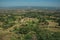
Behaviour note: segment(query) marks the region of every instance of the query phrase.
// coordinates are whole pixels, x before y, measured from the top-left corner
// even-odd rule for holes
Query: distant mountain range
[[[60,7],[46,7],[34,6],[16,6],[14,7],[0,7],[0,9],[60,9]]]

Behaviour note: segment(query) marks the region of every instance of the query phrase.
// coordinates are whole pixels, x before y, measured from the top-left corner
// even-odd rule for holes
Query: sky
[[[37,6],[50,7],[60,7],[60,0],[0,0],[0,7],[9,7],[22,6]]]

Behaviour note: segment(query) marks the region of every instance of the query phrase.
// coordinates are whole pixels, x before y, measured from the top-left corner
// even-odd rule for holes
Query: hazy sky
[[[8,7],[21,6],[41,6],[54,7],[60,7],[60,0],[0,0],[0,7]]]

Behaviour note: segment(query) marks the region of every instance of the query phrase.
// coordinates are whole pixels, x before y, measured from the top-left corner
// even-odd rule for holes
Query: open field
[[[15,10],[11,9],[0,9],[0,40],[60,40],[60,9],[59,11],[55,10],[49,10],[45,9],[47,10],[43,9],[45,10],[35,9],[20,9],[22,10],[18,9],[13,9]]]

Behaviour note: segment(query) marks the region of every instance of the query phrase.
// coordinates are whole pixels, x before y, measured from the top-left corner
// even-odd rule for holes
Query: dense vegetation
[[[5,14],[1,14],[0,17],[0,40],[60,40],[60,12],[56,12],[52,13],[48,12],[50,13],[44,12],[25,12],[27,13],[14,14],[15,13]]]

